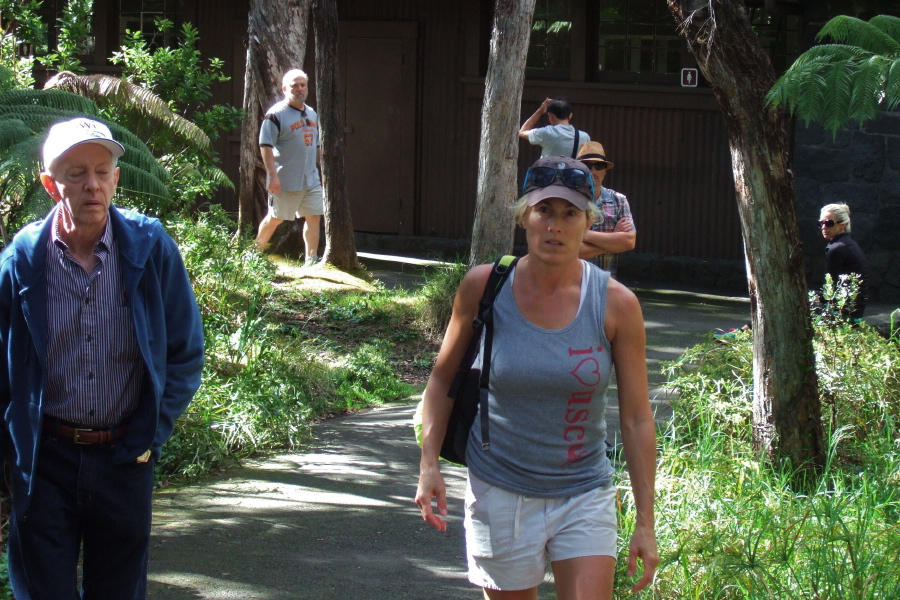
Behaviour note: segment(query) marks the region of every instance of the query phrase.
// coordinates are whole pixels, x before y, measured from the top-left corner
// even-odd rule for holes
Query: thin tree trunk
[[[283,74],[290,69],[303,67],[306,49],[308,12],[311,0],[251,0],[248,22],[247,50],[243,108],[245,114],[241,132],[239,202],[238,222],[241,229],[255,228],[265,215],[267,208],[267,196],[265,186],[265,173],[258,146],[259,129],[262,117],[272,104],[283,98],[282,85]]]
[[[771,461],[787,458],[798,473],[823,465],[824,447],[806,284],[803,270],[786,131],[787,118],[785,112],[767,108],[764,97],[776,80],[772,66],[751,26],[742,0],[668,0],[669,6],[702,71],[712,87],[723,112],[728,134],[744,242],[752,313],[754,394],[753,411],[753,438],[755,447]]]
[[[344,100],[339,88],[340,77],[338,55],[338,18],[335,0],[317,0],[313,9],[313,22],[316,44],[316,77],[320,134],[323,153],[322,162],[323,185],[325,194],[325,228],[326,242],[323,260],[344,271],[357,272],[361,270],[356,251],[350,207],[346,186],[344,120]]]
[[[496,256],[511,253],[515,223],[509,208],[517,196],[517,163],[519,144],[517,134],[519,123],[526,57],[529,43],[535,0],[496,0],[481,122],[482,131],[479,158],[476,210],[469,263],[473,265],[493,260]]]

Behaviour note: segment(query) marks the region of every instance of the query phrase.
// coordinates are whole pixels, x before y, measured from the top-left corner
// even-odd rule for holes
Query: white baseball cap
[[[113,157],[117,158],[123,155],[125,150],[123,145],[113,139],[109,128],[100,122],[85,118],[77,118],[54,124],[50,129],[43,146],[43,162],[45,171],[49,171],[54,161],[74,146],[86,143],[97,143],[109,150]]]

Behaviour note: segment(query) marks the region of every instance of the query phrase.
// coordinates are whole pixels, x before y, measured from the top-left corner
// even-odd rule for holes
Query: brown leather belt
[[[69,426],[64,424],[57,420],[45,417],[42,428],[44,432],[71,440],[77,444],[95,445],[96,444],[111,444],[123,438],[127,429],[125,425],[117,428],[82,428]]]

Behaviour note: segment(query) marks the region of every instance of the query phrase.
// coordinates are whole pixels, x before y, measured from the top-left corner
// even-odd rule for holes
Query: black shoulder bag
[[[488,398],[490,363],[492,344],[493,320],[492,305],[518,258],[507,254],[496,261],[486,284],[484,293],[479,304],[479,314],[473,321],[473,335],[447,394],[454,402],[439,456],[449,462],[465,465],[465,456],[469,433],[474,422],[476,414],[480,412],[480,420],[482,435],[482,447],[489,450],[488,405]],[[483,327],[485,335],[482,369],[473,368],[472,364],[478,351]]]

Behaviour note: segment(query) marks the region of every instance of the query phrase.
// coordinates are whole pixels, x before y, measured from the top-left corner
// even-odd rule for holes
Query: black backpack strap
[[[576,126],[574,129],[574,143],[571,158],[576,159],[579,146],[579,131]]]
[[[492,349],[493,327],[493,311],[492,304],[519,258],[506,254],[495,261],[493,269],[489,277],[480,305],[480,317],[481,325],[476,327],[476,331],[480,331],[481,326],[485,326],[485,335],[481,374],[479,382],[479,409],[482,438],[482,448],[488,451],[490,446],[489,425],[488,400],[490,365]]]

